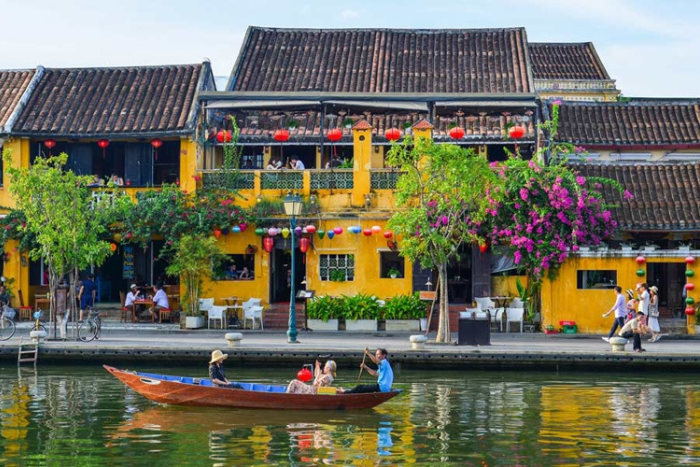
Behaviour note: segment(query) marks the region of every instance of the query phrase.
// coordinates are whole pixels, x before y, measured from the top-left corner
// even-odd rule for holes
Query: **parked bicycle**
[[[16,328],[14,321],[14,313],[8,313],[4,310],[0,316],[0,341],[8,340],[14,335]]]
[[[46,328],[44,326],[41,321],[42,315],[43,317],[43,312],[41,309],[37,309],[37,310],[33,315],[35,322],[30,331],[42,331],[46,332]]]
[[[99,339],[101,330],[101,320],[99,316],[99,312],[88,306],[86,311],[88,311],[88,318],[79,325],[78,332],[78,337],[81,341],[88,342],[92,341],[94,339]]]

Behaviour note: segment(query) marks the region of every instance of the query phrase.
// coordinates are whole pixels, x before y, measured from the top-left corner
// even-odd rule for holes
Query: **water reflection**
[[[148,465],[156,456],[160,465],[259,465],[267,463],[286,465],[402,465],[407,463],[465,465],[496,465],[629,464],[695,465],[700,464],[700,394],[691,376],[613,379],[608,375],[570,375],[556,381],[551,375],[532,373],[413,373],[404,371],[399,375],[405,394],[374,410],[353,412],[295,411],[256,411],[160,406],[145,400],[109,376],[83,368],[46,368],[33,373],[0,372],[0,465],[24,465],[28,455],[39,464],[62,461],[67,464],[91,464],[91,459],[99,458],[102,465]],[[248,377],[273,381],[274,374],[261,372]]]

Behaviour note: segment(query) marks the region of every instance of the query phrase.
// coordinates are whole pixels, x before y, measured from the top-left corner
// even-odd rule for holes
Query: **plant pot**
[[[426,331],[427,329],[427,318],[421,318],[419,319],[420,329],[422,331]]]
[[[385,325],[386,331],[420,331],[420,322],[416,319],[411,320],[386,320]]]
[[[393,274],[391,275],[390,276],[391,279],[396,279],[397,277],[397,275],[395,274]]]
[[[550,330],[546,329],[545,328],[544,333],[549,335],[552,334],[556,334],[559,332],[556,330]]]
[[[354,320],[356,321],[346,319],[346,323],[345,327],[346,331],[369,331],[373,332],[377,331],[377,320]]]
[[[203,316],[187,316],[186,319],[186,328],[189,329],[196,329],[203,328],[205,324],[205,321]]]
[[[339,319],[329,319],[328,321],[324,321],[319,319],[308,319],[307,322],[309,328],[315,331],[338,331]]]

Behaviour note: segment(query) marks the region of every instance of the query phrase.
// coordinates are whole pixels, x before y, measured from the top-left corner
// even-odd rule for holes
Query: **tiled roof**
[[[71,137],[94,137],[116,135],[131,135],[140,136],[174,134],[186,134],[193,131],[195,119],[196,94],[206,80],[204,75],[211,73],[209,63],[205,64],[153,66],[117,68],[47,69],[13,128],[13,133],[24,135],[45,135]]]
[[[240,142],[244,144],[270,144],[274,130],[287,127],[290,120],[294,120],[298,126],[289,130],[291,143],[298,142],[316,142],[320,140],[321,112],[313,110],[286,114],[273,111],[264,111],[254,116],[239,117],[238,124],[240,128]],[[503,127],[510,122],[525,126],[526,132],[522,140],[533,140],[535,136],[532,118],[525,116],[499,116],[474,116],[470,115],[454,116],[435,116],[433,138],[438,141],[453,141],[449,136],[450,125],[454,123],[465,129],[465,136],[462,141],[466,143],[470,140],[493,142],[503,142]],[[427,123],[428,114],[371,114],[366,111],[363,115],[326,116],[324,132],[332,128],[338,128],[344,133],[341,142],[352,143],[352,131],[343,125],[344,121],[350,117],[356,122],[364,120],[371,126],[374,142],[386,142],[385,133],[389,128],[403,129],[423,120]]]
[[[598,56],[592,43],[529,43],[529,49],[534,79],[573,80],[610,80],[609,76]]]
[[[7,123],[13,111],[16,109],[23,94],[29,85],[37,70],[6,70],[0,72],[0,133],[3,133],[3,128]]]
[[[626,103],[580,103],[564,102],[560,105],[558,140],[588,146],[642,145],[646,146],[663,145],[700,144],[700,106],[697,100],[634,100]]]
[[[425,119],[422,119],[416,123],[412,126],[412,129],[419,130],[430,130],[434,129],[434,127],[430,122]]]
[[[634,198],[624,201],[622,193],[610,186],[605,186],[603,192],[605,200],[609,203],[618,205],[613,211],[613,215],[622,230],[700,230],[700,192],[697,188],[700,184],[700,164],[685,163],[681,164],[659,163],[637,164],[597,164],[588,163],[573,165],[581,174],[588,177],[605,177],[619,182],[623,187],[631,192]]]
[[[526,33],[523,28],[501,29],[441,30],[359,29],[285,29],[250,27],[227,89],[233,91],[282,92],[391,93],[534,93],[528,57]]]
[[[352,127],[352,129],[359,130],[367,130],[372,128],[372,126],[365,120],[364,119],[357,121]]]

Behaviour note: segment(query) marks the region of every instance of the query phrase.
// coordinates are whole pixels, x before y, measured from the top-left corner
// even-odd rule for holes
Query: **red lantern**
[[[646,258],[643,256],[641,255],[636,258],[636,260],[637,264],[641,265],[645,263],[646,262]]]
[[[51,139],[48,139],[44,141],[44,145],[49,149],[52,149],[56,144],[55,140]]]
[[[179,177],[178,177],[175,182],[176,186],[180,186],[180,182]]]
[[[692,306],[687,306],[685,309],[685,314],[689,316],[694,315],[695,311],[694,307]]]
[[[305,382],[307,382],[311,380],[313,376],[310,370],[306,368],[304,368],[297,373],[297,377],[300,381]]]
[[[111,252],[115,252],[117,249],[117,245],[114,243],[110,243],[110,250]]]
[[[398,140],[401,136],[401,131],[396,128],[389,128],[385,133],[385,137],[390,141],[394,141]]]
[[[693,283],[688,283],[686,284],[685,285],[685,289],[689,291],[694,289],[695,287]]]
[[[308,225],[306,228],[307,233],[313,235],[316,231],[317,230],[315,226],[313,225]]]
[[[465,130],[458,126],[454,126],[456,127],[451,128],[449,132],[450,137],[456,140],[463,138],[465,135]]]
[[[229,131],[225,130],[220,130],[217,134],[216,136],[217,142],[222,143],[231,141],[231,134]]]
[[[363,230],[363,235],[368,237],[372,235],[372,230],[369,228],[367,228]]]
[[[687,264],[693,264],[695,262],[695,258],[691,256],[689,256],[685,258],[686,265]]]
[[[266,252],[270,253],[272,250],[274,245],[274,241],[272,237],[265,237],[263,240],[263,245]]]
[[[289,138],[289,131],[285,129],[279,129],[274,132],[273,137],[275,141],[282,142],[286,142]]]
[[[302,253],[306,253],[308,250],[310,244],[310,240],[307,238],[300,238],[299,240],[299,244],[300,250]]]
[[[157,162],[158,159],[158,154],[157,150],[161,147],[163,143],[161,139],[156,138],[151,140],[151,144],[154,149],[154,157]]]
[[[107,148],[109,144],[109,140],[105,139],[99,139],[97,143],[99,147],[103,149],[103,160],[106,156],[106,146]]]
[[[332,142],[336,142],[341,140],[342,138],[342,131],[339,129],[332,129],[327,132],[327,138]]]
[[[341,227],[335,227],[333,230],[334,234],[339,235],[343,233],[343,228]]]
[[[483,254],[484,253],[487,251],[489,246],[487,242],[482,242],[484,243],[479,243],[478,247],[480,252]]]
[[[385,231],[383,234],[383,235],[385,238],[389,239],[393,236],[393,232],[391,231]]]
[[[221,235],[222,231],[219,229],[214,229],[214,236],[218,239]]]
[[[510,128],[509,134],[511,138],[515,139],[519,139],[523,137],[525,133],[525,131],[523,127],[519,126],[514,126]]]

